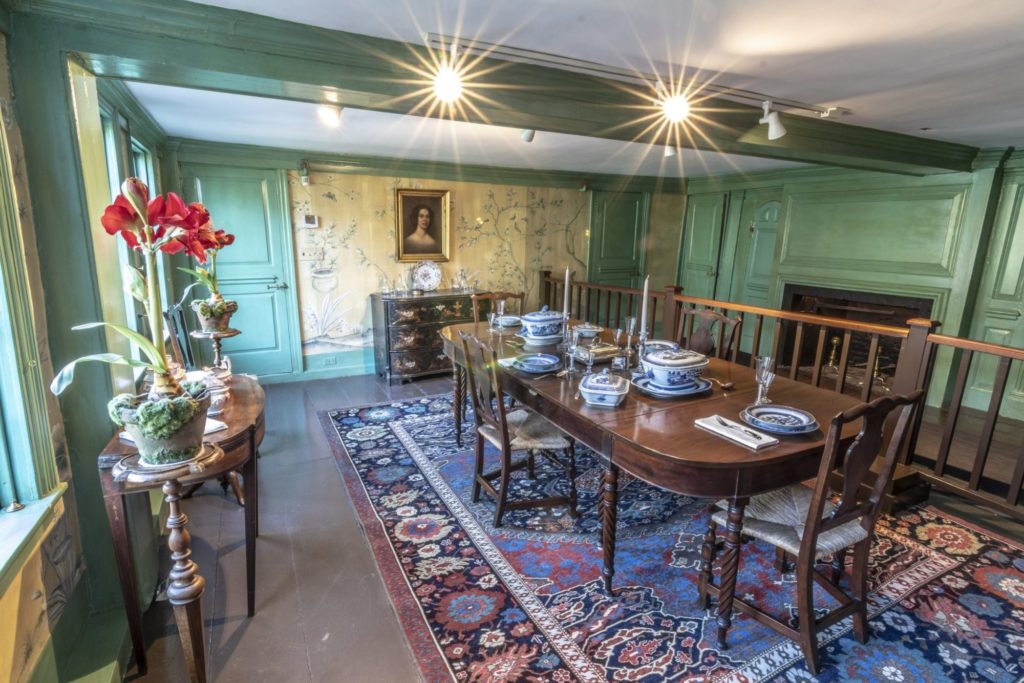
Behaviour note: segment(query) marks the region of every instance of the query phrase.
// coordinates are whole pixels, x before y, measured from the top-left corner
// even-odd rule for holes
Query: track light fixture
[[[759,121],[759,123],[768,125],[768,134],[767,136],[769,140],[775,140],[785,136],[787,132],[780,119],[779,113],[775,111],[771,111],[772,104],[771,100],[767,100],[762,103],[764,115]]]
[[[527,143],[531,143],[534,139],[536,131],[533,129],[521,129],[520,136],[523,141]]]
[[[462,76],[456,68],[457,60],[457,42],[452,42],[450,46],[450,56],[449,60],[440,64],[434,76],[433,87],[435,98],[445,104],[453,104],[460,99],[462,92]]]
[[[299,174],[300,184],[305,187],[308,187],[310,184],[310,168],[309,164],[307,160],[302,160],[300,165]]]
[[[670,158],[676,156],[676,151],[674,147],[664,147],[664,158]]]

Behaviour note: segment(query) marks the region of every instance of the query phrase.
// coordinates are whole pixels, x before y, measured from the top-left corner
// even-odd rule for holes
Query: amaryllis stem
[[[162,319],[162,305],[159,285],[157,277],[156,255],[151,245],[146,245],[149,247],[144,250],[145,257],[146,277],[148,300],[149,323],[152,342],[156,348],[159,355],[159,365],[166,370],[166,355]]]

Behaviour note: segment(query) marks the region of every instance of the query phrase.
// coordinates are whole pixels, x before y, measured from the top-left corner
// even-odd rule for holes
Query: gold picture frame
[[[450,260],[450,190],[428,190],[396,189],[396,252],[398,262],[415,262],[426,260],[443,262]],[[426,222],[426,228],[421,230],[420,221],[422,217]]]

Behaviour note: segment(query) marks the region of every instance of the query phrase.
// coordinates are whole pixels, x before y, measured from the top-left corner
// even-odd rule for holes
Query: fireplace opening
[[[892,294],[829,288],[803,285],[786,284],[783,293],[783,309],[792,311],[870,323],[905,327],[907,320],[918,317],[930,319],[933,303],[931,299]],[[879,352],[874,368],[867,369],[871,335],[864,333],[854,333],[851,338],[848,360],[849,378],[854,385],[861,385],[867,371],[873,374],[879,389],[884,389],[894,373],[900,350],[901,340],[883,336],[879,340]],[[842,346],[843,330],[831,327],[826,333],[825,355],[822,361],[826,368],[836,368]],[[815,359],[815,344],[804,343],[799,358],[799,367],[812,366]],[[792,349],[795,332],[794,326],[787,326],[780,349]],[[779,359],[786,366],[791,362],[791,358]]]

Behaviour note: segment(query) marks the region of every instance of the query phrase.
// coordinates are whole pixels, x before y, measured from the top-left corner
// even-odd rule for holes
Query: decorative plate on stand
[[[425,291],[433,291],[437,289],[440,284],[441,278],[441,271],[438,265],[432,261],[421,261],[412,269],[412,283],[414,289]]]

